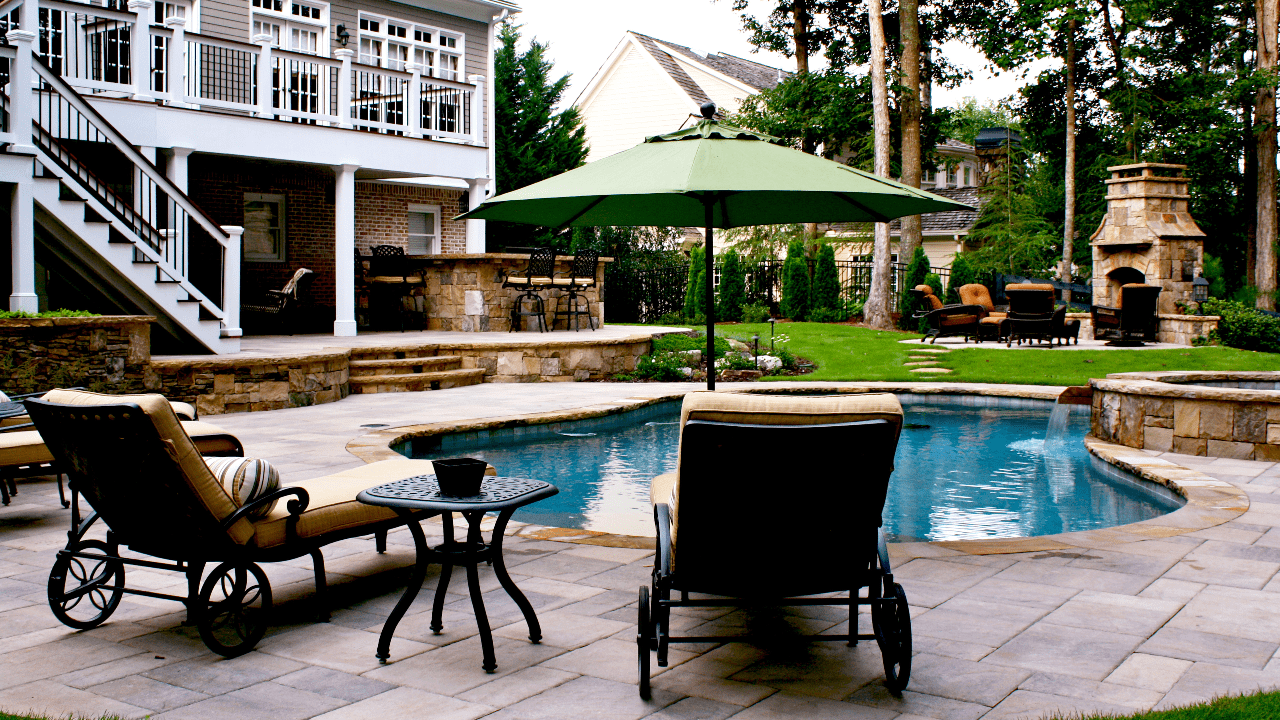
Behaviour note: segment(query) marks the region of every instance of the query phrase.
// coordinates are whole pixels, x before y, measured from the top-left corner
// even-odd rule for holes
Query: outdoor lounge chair
[[[231,658],[249,651],[265,633],[271,603],[270,583],[258,564],[312,556],[321,619],[327,619],[322,546],[341,539],[374,534],[378,551],[385,550],[387,529],[415,522],[433,513],[396,511],[357,502],[357,492],[386,482],[431,473],[431,462],[404,459],[381,462],[280,488],[239,505],[210,470],[166,401],[159,395],[108,396],[56,389],[40,400],[28,401],[29,411],[55,459],[68,474],[73,492],[72,526],[67,547],[59,551],[48,584],[48,600],[57,619],[69,626],[88,630],[110,617],[125,592],[181,601],[204,642],[212,651]],[[168,595],[125,585],[126,566],[175,571],[186,574],[187,595]],[[106,541],[86,536],[99,518],[107,527]],[[168,563],[120,555],[122,546]],[[78,496],[87,501],[94,511],[82,520],[79,515]],[[416,533],[419,554],[425,552],[420,532]],[[205,566],[216,562],[216,568],[206,575]]]
[[[18,494],[16,479],[55,475],[58,481],[60,501],[64,508],[70,506],[63,484],[64,471],[58,465],[28,416],[23,415],[9,418],[13,424],[0,427],[0,504],[9,505],[12,496]],[[236,437],[223,429],[208,423],[195,421],[196,409],[186,402],[169,401],[183,428],[192,439],[202,456],[243,456],[243,447]],[[40,396],[44,393],[34,393],[13,398],[24,399]]]
[[[929,327],[921,341],[929,340],[935,344],[938,336],[963,336],[967,342],[971,338],[976,338],[979,330],[979,323],[983,310],[980,306],[963,304],[945,306],[928,285],[918,285],[910,291],[918,300],[929,305],[931,309],[923,311],[914,316],[926,321]]]
[[[1054,335],[1052,319],[1055,309],[1055,290],[1051,284],[1022,283],[1006,285],[1005,293],[1010,305],[1007,317],[1010,326],[1006,341],[1010,347],[1015,341],[1020,344],[1024,341],[1048,341],[1052,344]]]
[[[978,340],[989,339],[1001,340],[1008,335],[1007,311],[997,310],[991,298],[990,292],[986,286],[979,284],[967,284],[958,288],[958,293],[961,303],[967,305],[976,305],[982,307],[984,312],[979,320],[979,327]]]
[[[299,268],[281,290],[266,290],[259,299],[242,304],[241,311],[243,315],[267,316],[274,318],[280,329],[293,336],[306,290],[316,275],[308,268]]]
[[[637,634],[640,696],[648,698],[651,654],[656,650],[658,666],[667,666],[669,643],[731,642],[752,637],[672,636],[671,609],[685,607],[837,605],[849,608],[849,634],[809,636],[817,640],[856,641],[875,638],[881,651],[889,689],[896,692],[907,686],[911,660],[911,628],[905,593],[892,577],[881,519],[903,417],[899,402],[891,393],[825,397],[795,397],[696,392],[685,395],[681,416],[681,435],[677,473],[655,477],[650,488],[658,539],[651,587],[640,587]],[[870,605],[873,634],[857,634],[857,606]],[[802,521],[802,527],[784,530],[777,525],[777,509],[784,507]],[[799,452],[760,451],[767,447],[804,448]],[[857,449],[857,462],[848,462],[850,449]],[[691,598],[690,592],[722,597]],[[834,592],[843,596],[811,597]]]
[[[1157,300],[1162,288],[1158,286],[1139,283],[1132,283],[1121,286],[1117,307],[1095,306],[1091,309],[1095,339],[1109,339],[1108,345],[1142,345],[1146,341],[1152,342],[1156,341],[1157,315]]]

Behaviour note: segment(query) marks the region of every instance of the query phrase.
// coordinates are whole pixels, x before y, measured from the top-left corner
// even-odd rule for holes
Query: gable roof
[[[966,233],[976,222],[981,206],[985,201],[980,195],[978,187],[961,187],[932,190],[928,192],[971,206],[975,209],[953,210],[921,214],[922,235],[941,235]],[[831,231],[836,233],[849,232],[866,225],[854,223],[833,223],[830,227]],[[895,219],[890,224],[891,234],[897,234],[901,228],[900,220]]]
[[[686,61],[697,64],[713,75],[720,75],[754,93],[763,89],[775,87],[780,81],[791,74],[786,71],[723,53],[712,53],[702,57],[688,47],[631,31],[627,32],[648,52],[676,83],[698,105],[711,101],[709,96],[675,59],[676,54]]]
[[[651,37],[635,33],[631,33],[637,41],[657,62],[662,69],[667,72],[680,88],[699,106],[712,100],[705,92],[672,57],[659,46],[659,41]]]

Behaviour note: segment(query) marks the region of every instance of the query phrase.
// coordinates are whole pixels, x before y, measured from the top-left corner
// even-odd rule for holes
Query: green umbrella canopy
[[[673,133],[651,137],[635,147],[534,184],[490,199],[459,217],[552,226],[707,226],[707,204],[711,204],[710,226],[718,228],[810,222],[884,222],[907,215],[972,208],[869,173],[776,144],[778,139],[703,119],[693,127]]]

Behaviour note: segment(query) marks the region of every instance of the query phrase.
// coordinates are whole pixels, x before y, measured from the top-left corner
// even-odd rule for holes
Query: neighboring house
[[[589,148],[588,163],[637,145],[649,136],[670,132],[685,126],[691,115],[698,115],[700,106],[709,101],[715,102],[721,115],[736,112],[743,100],[765,88],[771,88],[788,75],[785,71],[723,53],[700,56],[690,48],[629,31],[583,90],[575,103],[583,119]]]
[[[108,0],[106,7],[59,0],[13,0],[0,6],[0,29],[7,32],[8,46],[0,48],[0,66],[8,118],[0,134],[0,179],[12,193],[9,250],[0,261],[0,288],[15,311],[70,307],[156,315],[160,347],[221,353],[238,351],[240,299],[282,287],[300,266],[316,272],[311,295],[322,320],[332,319],[334,335],[355,335],[355,251],[383,244],[402,246],[411,254],[484,252],[484,222],[450,219],[483,200],[492,182],[492,54],[496,23],[519,8],[507,0],[186,0],[166,2]]]

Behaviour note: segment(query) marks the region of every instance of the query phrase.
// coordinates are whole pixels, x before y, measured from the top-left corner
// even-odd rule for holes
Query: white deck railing
[[[329,58],[274,48],[268,36],[258,36],[256,44],[235,42],[186,31],[184,17],[168,17],[162,27],[151,24],[154,10],[148,0],[131,0],[128,11],[64,0],[12,0],[0,4],[0,34],[21,27],[8,19],[26,2],[37,3],[38,35],[31,47],[47,66],[79,92],[157,101],[166,105],[419,138],[440,139],[479,145],[482,141],[479,98],[483,97],[483,77],[473,75],[469,84],[422,74],[423,68],[410,64],[402,71],[356,63],[353,51],[342,49]],[[133,42],[140,35],[146,42]]]

